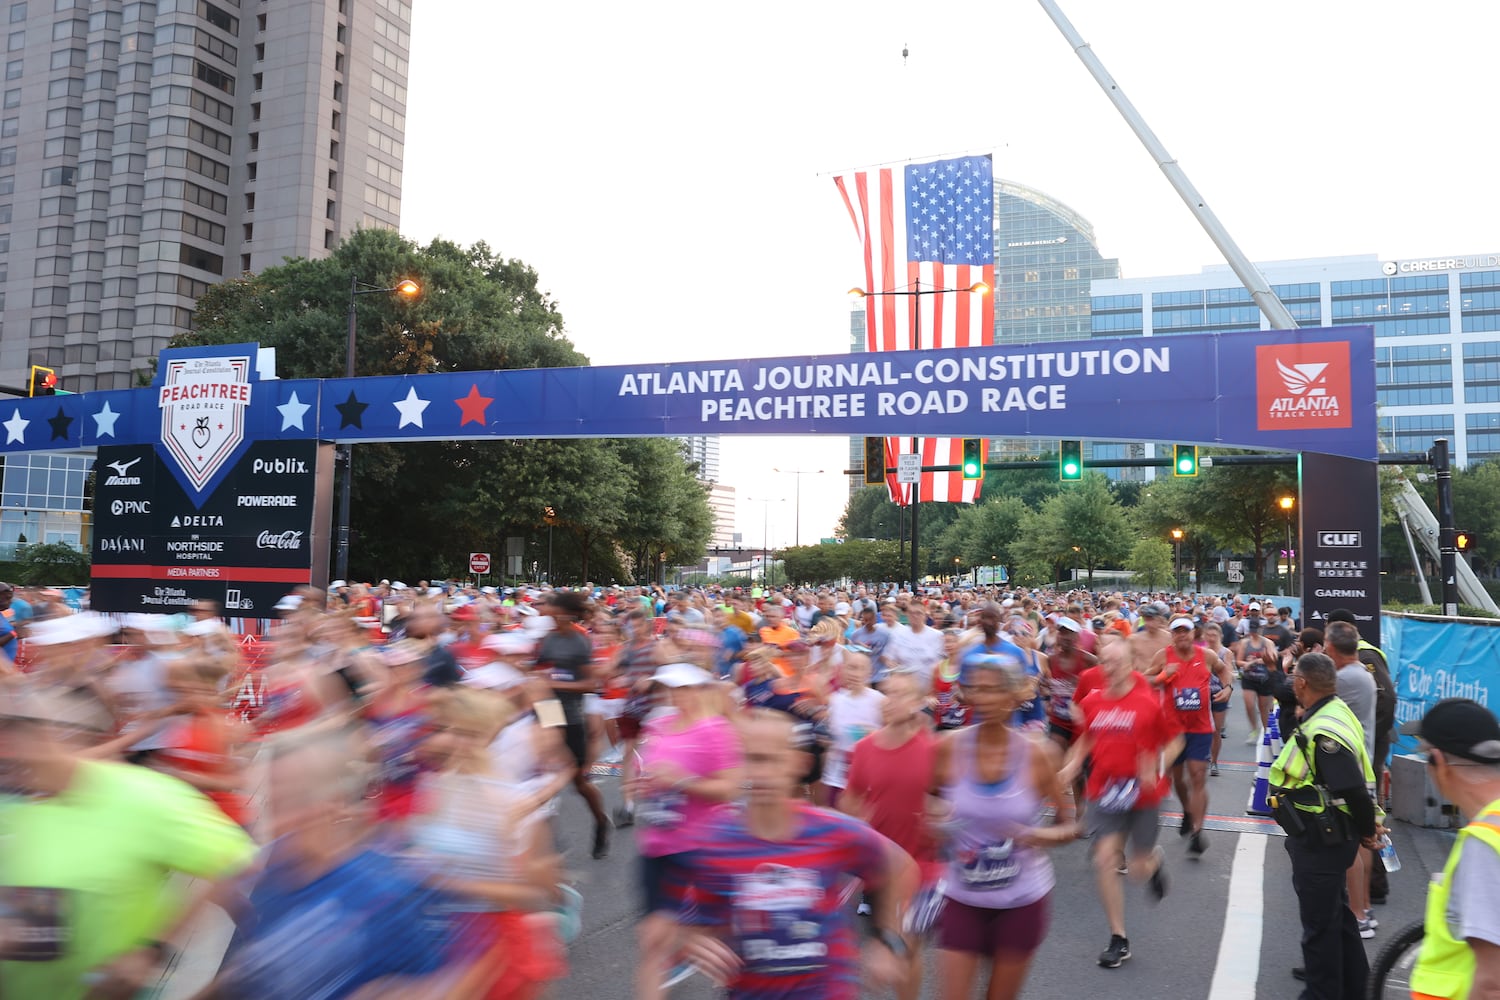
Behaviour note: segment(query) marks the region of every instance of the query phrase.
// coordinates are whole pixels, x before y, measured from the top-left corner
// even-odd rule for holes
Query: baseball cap
[[[1168,610],[1164,604],[1160,602],[1150,602],[1140,607],[1139,612],[1140,615],[1150,617],[1167,617]]]
[[[1486,708],[1474,700],[1453,698],[1439,701],[1421,719],[1406,723],[1400,729],[1401,734],[1415,736],[1436,749],[1475,762],[1489,764],[1500,764],[1500,721]]]
[[[652,677],[652,682],[671,688],[678,688],[711,684],[713,679],[706,671],[692,664],[686,663],[674,663],[664,665],[656,670]]]
[[[1259,603],[1251,603],[1248,608],[1248,610],[1253,612],[1257,612],[1261,611],[1261,607]]]
[[[1081,627],[1072,617],[1063,616],[1058,618],[1057,623],[1058,628],[1076,633],[1081,632]]]
[[[1185,628],[1190,630],[1194,628],[1194,623],[1190,618],[1184,617],[1179,617],[1172,620],[1169,627],[1173,632],[1181,628]]]

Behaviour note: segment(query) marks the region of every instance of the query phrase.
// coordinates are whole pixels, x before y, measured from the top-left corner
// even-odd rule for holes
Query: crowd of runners
[[[130,997],[155,978],[210,900],[233,917],[237,929],[206,997],[261,998],[411,996],[529,998],[560,994],[583,902],[557,846],[570,835],[602,863],[614,837],[633,836],[639,860],[639,960],[620,996],[663,997],[685,975],[706,974],[739,998],[858,997],[862,978],[913,999],[922,988],[924,948],[934,948],[941,997],[1017,997],[1051,921],[1052,847],[1087,837],[1101,904],[1099,965],[1114,969],[1131,957],[1126,895],[1154,905],[1170,893],[1172,867],[1158,838],[1160,803],[1172,789],[1183,806],[1181,865],[1211,850],[1204,823],[1228,711],[1245,711],[1254,745],[1276,710],[1294,719],[1298,703],[1287,675],[1324,635],[1294,628],[1288,609],[1249,599],[1050,591],[849,589],[476,588],[382,583],[295,590],[278,604],[266,661],[250,676],[240,642],[210,603],[178,617],[76,613],[59,603],[4,628],[0,679],[0,997]],[[1358,928],[1374,933],[1366,901],[1385,892],[1376,858],[1348,876]],[[576,793],[592,815],[586,831],[558,830],[557,798]],[[619,767],[619,798],[607,803],[594,775]]]

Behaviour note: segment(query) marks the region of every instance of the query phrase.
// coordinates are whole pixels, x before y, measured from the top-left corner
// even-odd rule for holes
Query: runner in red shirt
[[[1116,968],[1131,956],[1124,920],[1124,894],[1119,875],[1119,858],[1129,845],[1128,874],[1133,881],[1147,881],[1150,893],[1158,902],[1168,891],[1163,850],[1156,845],[1159,803],[1166,790],[1166,780],[1159,767],[1163,754],[1175,756],[1182,745],[1177,720],[1164,710],[1160,699],[1130,667],[1127,644],[1115,640],[1102,646],[1100,666],[1106,685],[1077,703],[1081,728],[1059,776],[1067,784],[1077,779],[1086,757],[1091,760],[1087,787],[1089,828],[1093,836],[1092,855],[1099,891],[1111,932],[1110,944],[1097,960],[1105,968]]]
[[[1064,616],[1058,620],[1057,640],[1048,660],[1049,676],[1042,681],[1048,696],[1046,707],[1050,737],[1060,749],[1064,754],[1076,738],[1072,707],[1079,678],[1089,667],[1098,662],[1095,655],[1085,651],[1080,644],[1081,628],[1073,618]],[[1073,790],[1075,802],[1080,809],[1078,816],[1082,817],[1083,785],[1081,778],[1075,784]]]
[[[1171,767],[1173,783],[1184,812],[1180,833],[1190,838],[1189,852],[1192,857],[1200,857],[1207,848],[1202,828],[1207,802],[1206,778],[1211,756],[1215,725],[1212,715],[1212,699],[1227,701],[1232,692],[1233,676],[1222,662],[1216,659],[1211,670],[1218,674],[1222,687],[1217,696],[1211,693],[1209,662],[1204,650],[1194,644],[1194,626],[1190,619],[1181,616],[1170,623],[1171,644],[1157,653],[1146,671],[1147,678],[1160,691],[1164,709],[1175,714],[1177,724],[1184,735],[1184,748]]]

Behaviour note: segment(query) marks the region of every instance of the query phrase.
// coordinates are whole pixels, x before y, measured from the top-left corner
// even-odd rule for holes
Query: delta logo
[[[1289,345],[1264,345],[1257,347],[1257,418],[1259,430],[1296,430],[1352,427],[1349,350],[1347,342],[1318,342]]]

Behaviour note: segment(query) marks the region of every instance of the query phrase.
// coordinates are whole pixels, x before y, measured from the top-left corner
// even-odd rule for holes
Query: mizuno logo
[[[115,462],[107,463],[109,468],[112,468],[116,474],[122,477],[128,475],[130,469],[142,459],[139,455],[137,458],[127,462]]]

